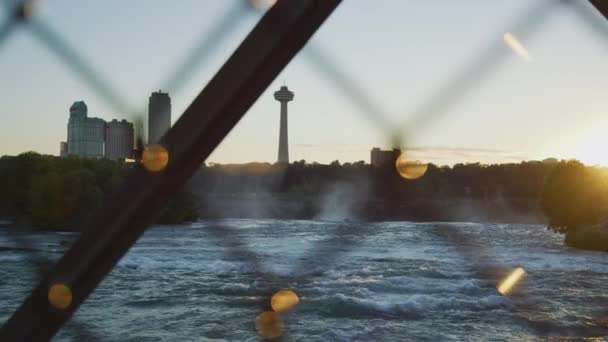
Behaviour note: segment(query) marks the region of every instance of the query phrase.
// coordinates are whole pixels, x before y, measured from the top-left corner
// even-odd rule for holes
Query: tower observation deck
[[[288,111],[287,107],[287,103],[293,100],[295,94],[286,87],[288,86],[282,86],[279,90],[274,93],[275,99],[280,102],[281,106],[280,113],[280,132],[279,136],[278,163],[289,163],[288,133],[288,126],[287,115]]]

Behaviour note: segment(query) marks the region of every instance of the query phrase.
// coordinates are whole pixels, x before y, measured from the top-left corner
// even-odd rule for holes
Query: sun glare
[[[598,125],[586,131],[578,137],[577,142],[573,143],[569,152],[572,157],[588,165],[597,165],[608,166],[608,150],[605,149],[608,141],[606,133],[601,125]]]

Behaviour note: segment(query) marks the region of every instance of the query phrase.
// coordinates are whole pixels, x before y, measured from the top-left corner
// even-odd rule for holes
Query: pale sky
[[[280,106],[271,95],[285,82],[296,96],[289,106],[290,159],[327,163],[336,159],[343,161],[369,160],[369,150],[375,146],[389,147],[392,133],[402,132],[413,157],[442,165],[458,162],[508,162],[549,157],[578,158],[588,163],[608,164],[608,95],[608,23],[602,19],[594,31],[592,16],[584,18],[570,6],[561,5],[544,11],[533,31],[514,23],[540,1],[532,0],[489,1],[485,0],[345,0],[309,42],[348,75],[348,79],[388,117],[393,132],[381,131],[355,99],[346,95],[310,57],[310,46],[292,61],[210,158],[208,162],[233,163],[277,160]],[[205,1],[115,0],[93,1],[41,0],[35,16],[80,53],[127,103],[128,108],[118,108],[86,84],[23,25],[0,45],[0,105],[2,120],[0,127],[0,155],[21,153],[30,150],[57,155],[60,141],[66,140],[69,106],[76,100],[86,101],[90,115],[109,120],[145,116],[149,93],[167,87],[166,81],[188,52],[232,11],[230,31],[201,55],[201,64],[191,70],[180,88],[171,92],[174,122],[257,21],[262,12],[233,10],[240,0]],[[465,77],[479,76],[488,62],[488,71],[473,84],[456,88],[463,94],[436,113],[428,124],[400,129],[401,125],[429,103],[436,104],[440,90],[452,84],[457,76],[470,69]],[[490,61],[479,61],[480,55],[490,46],[496,47]],[[508,31],[522,45],[509,47],[503,40]]]

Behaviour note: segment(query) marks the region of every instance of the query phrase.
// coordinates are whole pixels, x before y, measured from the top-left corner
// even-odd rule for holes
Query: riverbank
[[[608,232],[605,227],[594,226],[588,227],[570,230],[566,232],[564,242],[568,246],[585,250],[608,251]]]

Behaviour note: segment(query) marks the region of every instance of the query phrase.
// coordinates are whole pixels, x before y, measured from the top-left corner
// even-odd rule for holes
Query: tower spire
[[[278,91],[274,93],[275,99],[280,102],[281,106],[280,115],[280,132],[279,136],[278,163],[289,163],[288,133],[288,128],[287,115],[288,111],[287,107],[287,103],[293,100],[294,96],[294,93],[288,89],[286,85],[283,85]]]

